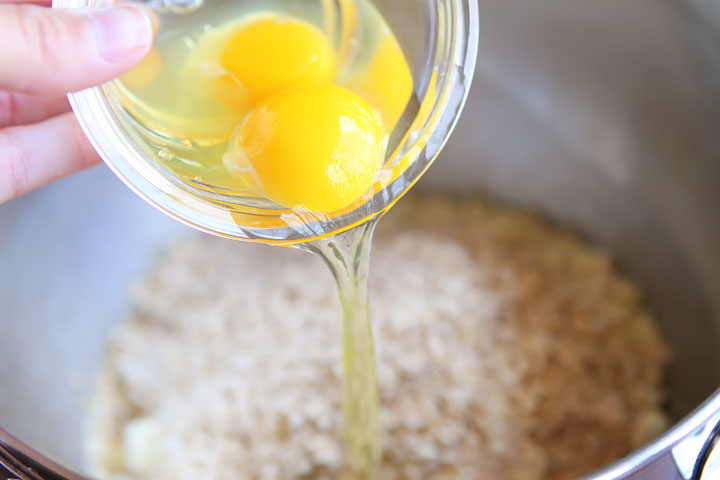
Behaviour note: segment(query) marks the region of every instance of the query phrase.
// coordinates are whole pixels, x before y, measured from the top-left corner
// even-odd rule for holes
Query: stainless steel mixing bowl
[[[587,479],[676,480],[694,478],[718,480],[720,471],[714,463],[712,435],[720,414],[720,310],[720,1],[712,0],[481,0],[480,56],[473,91],[463,117],[448,147],[418,188],[463,191],[481,189],[502,200],[534,206],[615,252],[622,266],[644,286],[675,354],[668,376],[670,392],[669,410],[678,423],[653,443]],[[0,461],[10,472],[1,477],[28,479],[81,478],[37,456],[40,451],[81,472],[81,437],[82,405],[100,356],[106,331],[127,312],[123,288],[146,268],[157,250],[188,231],[140,201],[102,166],[0,207],[0,425],[35,449],[30,449],[0,430]],[[693,472],[703,451],[711,457],[705,470]],[[41,459],[40,476],[21,467]]]

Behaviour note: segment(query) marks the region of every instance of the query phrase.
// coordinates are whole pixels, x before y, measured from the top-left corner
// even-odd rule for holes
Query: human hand
[[[0,0],[0,203],[68,174],[95,164],[100,159],[84,135],[71,111],[65,94],[103,83],[119,76],[133,67],[144,57],[151,45],[153,36],[151,19],[145,11],[131,6],[89,11],[50,9],[48,0],[36,0],[36,4],[17,4],[12,0]]]

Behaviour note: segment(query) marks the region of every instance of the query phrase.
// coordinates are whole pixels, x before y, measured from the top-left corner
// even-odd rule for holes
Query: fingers
[[[51,9],[30,5],[0,4],[0,30],[4,44],[0,50],[0,89],[19,92],[49,95],[66,93],[97,85],[114,78],[129,70],[141,60],[150,48],[153,36],[151,19],[147,13],[139,8],[128,6],[79,12],[75,10]]]
[[[5,4],[27,4],[40,5],[48,7],[52,6],[52,0],[0,0],[0,5]]]
[[[100,159],[82,132],[72,113],[67,113],[33,125],[7,128],[0,131],[0,203],[59,178],[97,163]]]
[[[0,91],[0,128],[16,125],[23,125],[37,122],[52,117],[70,110],[70,106],[66,96],[54,96],[50,97],[7,92]]]

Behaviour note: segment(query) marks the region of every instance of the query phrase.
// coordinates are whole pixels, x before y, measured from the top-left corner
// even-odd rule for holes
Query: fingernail
[[[121,61],[124,57],[149,46],[152,42],[153,28],[149,15],[141,9],[133,6],[125,6],[91,12],[89,16],[93,25],[95,39],[100,55],[107,60],[113,62]]]

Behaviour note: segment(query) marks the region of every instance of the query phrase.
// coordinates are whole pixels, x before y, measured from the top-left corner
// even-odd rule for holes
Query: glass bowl
[[[446,142],[464,105],[473,75],[477,51],[478,23],[477,2],[465,0],[413,1],[386,0],[373,2],[395,33],[408,61],[414,81],[414,91],[402,118],[390,138],[389,153],[372,189],[352,206],[331,214],[321,214],[284,208],[257,197],[212,191],[182,179],[165,167],[159,157],[168,154],[146,140],[132,116],[121,106],[114,82],[70,95],[71,105],[84,131],[106,164],[136,193],[163,212],[199,230],[236,239],[285,244],[304,242],[343,231],[385,211],[407,191],[427,169]],[[107,6],[108,2],[93,0],[55,0],[52,6],[66,8],[91,8]]]

